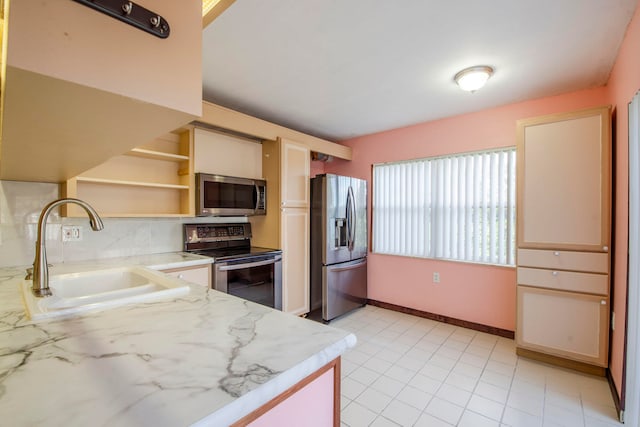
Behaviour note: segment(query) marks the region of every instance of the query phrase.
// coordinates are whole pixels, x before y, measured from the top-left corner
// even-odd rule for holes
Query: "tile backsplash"
[[[102,218],[105,226],[102,231],[96,232],[91,229],[88,218],[62,218],[55,209],[48,218],[46,242],[47,258],[50,263],[56,263],[157,253],[181,251],[183,246],[182,223],[207,222],[247,222],[245,218]],[[34,259],[38,219],[44,206],[60,197],[58,184],[9,181],[0,181],[0,267],[30,265]],[[82,227],[82,241],[70,242],[62,242],[62,225],[78,225]]]

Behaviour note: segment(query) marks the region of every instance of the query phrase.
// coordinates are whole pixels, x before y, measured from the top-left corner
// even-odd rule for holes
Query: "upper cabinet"
[[[259,140],[238,137],[218,132],[195,128],[193,132],[194,144],[194,172],[198,172],[247,178],[262,179],[262,146]]]
[[[0,179],[55,182],[62,182],[148,141],[188,123],[202,114],[201,38],[202,24],[202,4],[200,0],[138,0],[134,2],[160,15],[170,24],[169,38],[159,38],[75,1],[43,0],[37,2],[19,0],[5,3],[5,21],[3,39],[1,146],[0,157]]]
[[[518,122],[518,247],[604,252],[609,251],[610,227],[610,107],[600,107],[571,113],[540,117]]]
[[[283,178],[281,184],[281,205],[283,208],[290,207],[297,207],[308,208],[310,201],[309,187],[310,171],[310,152],[307,147],[293,141],[283,139],[281,142],[281,175]]]

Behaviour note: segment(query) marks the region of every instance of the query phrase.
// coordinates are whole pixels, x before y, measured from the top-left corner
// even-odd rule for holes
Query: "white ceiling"
[[[300,0],[238,0],[203,31],[203,96],[206,100],[310,134],[334,141],[521,101],[602,85],[606,83],[637,0]],[[490,65],[497,71],[484,88],[475,93],[462,92],[452,80],[456,72],[472,65]]]

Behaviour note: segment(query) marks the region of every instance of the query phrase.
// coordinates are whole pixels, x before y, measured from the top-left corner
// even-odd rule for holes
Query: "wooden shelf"
[[[97,178],[77,176],[76,178],[78,182],[117,185],[126,186],[147,187],[186,190],[190,189],[188,185],[169,184],[162,183],[158,183],[135,181],[118,180]]]
[[[189,160],[189,156],[169,153],[158,151],[139,148],[135,148],[127,153],[125,155],[150,159],[155,160],[159,160],[180,162]]]

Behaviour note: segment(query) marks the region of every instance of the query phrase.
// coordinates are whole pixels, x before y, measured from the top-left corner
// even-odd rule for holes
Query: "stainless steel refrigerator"
[[[367,296],[367,184],[365,180],[349,177],[330,174],[322,174],[311,179],[311,249],[310,306],[311,310],[322,308],[322,320],[329,321],[365,304]]]

